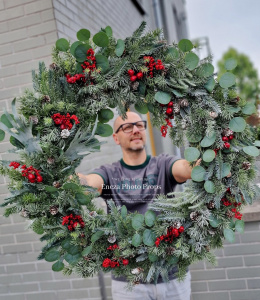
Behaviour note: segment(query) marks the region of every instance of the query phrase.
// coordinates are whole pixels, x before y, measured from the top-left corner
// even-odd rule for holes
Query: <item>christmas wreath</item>
[[[242,232],[244,225],[240,211],[243,206],[252,203],[257,193],[257,188],[253,183],[256,173],[254,162],[259,153],[260,141],[255,141],[253,129],[245,122],[245,117],[255,112],[254,105],[239,97],[235,88],[235,76],[229,71],[236,67],[236,61],[230,58],[226,63],[227,72],[217,80],[210,57],[200,61],[193,51],[194,47],[190,40],[184,39],[177,44],[168,45],[162,37],[160,30],[144,33],[145,22],[131,36],[123,40],[113,38],[111,26],[106,27],[92,37],[86,28],[77,32],[77,41],[71,44],[64,38],[58,39],[52,53],[53,62],[48,68],[41,62],[38,73],[33,72],[33,90],[27,90],[19,100],[19,115],[15,109],[15,99],[12,104],[12,114],[5,111],[1,118],[0,139],[4,139],[5,132],[10,133],[10,141],[19,157],[16,161],[1,161],[0,173],[9,176],[10,195],[1,206],[6,207],[5,216],[16,213],[30,220],[30,228],[41,236],[40,241],[46,241],[39,258],[53,263],[53,271],[63,270],[64,274],[78,273],[82,278],[92,276],[99,271],[114,271],[116,276],[126,276],[131,287],[140,281],[147,282],[156,281],[160,274],[166,282],[168,271],[174,266],[178,266],[178,275],[180,279],[185,276],[187,266],[203,258],[214,264],[215,259],[211,249],[222,247],[224,238],[233,242],[235,231]],[[96,208],[92,201],[98,194],[95,189],[80,184],[75,169],[86,155],[101,150],[97,136],[107,137],[112,134],[112,129],[108,122],[114,117],[111,108],[116,108],[123,118],[131,104],[142,114],[151,113],[152,123],[160,129],[163,136],[169,135],[175,145],[182,146],[186,137],[190,145],[183,155],[192,165],[198,158],[202,158],[201,165],[193,168],[192,179],[186,186],[183,192],[175,193],[175,198],[159,195],[153,202],[149,210],[143,215],[136,213],[128,214],[126,207],[116,207],[111,200],[108,204],[112,213],[107,215],[101,210]],[[231,177],[226,176],[231,172]]]

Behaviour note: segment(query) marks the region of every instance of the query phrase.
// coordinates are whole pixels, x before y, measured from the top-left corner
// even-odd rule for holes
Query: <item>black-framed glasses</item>
[[[144,120],[141,121],[139,121],[131,123],[127,123],[120,125],[116,131],[114,132],[117,133],[118,133],[121,127],[123,132],[128,133],[132,132],[135,125],[137,127],[139,131],[142,131],[146,129],[147,122]]]

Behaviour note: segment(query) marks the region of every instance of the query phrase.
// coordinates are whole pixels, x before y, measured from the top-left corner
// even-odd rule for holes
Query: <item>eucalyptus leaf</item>
[[[178,44],[179,49],[183,51],[184,52],[188,52],[192,50],[194,46],[193,45],[191,41],[187,39],[182,39]]]
[[[52,262],[59,259],[60,257],[60,253],[57,251],[52,249],[48,251],[47,251],[45,255],[45,260],[49,262]]]
[[[77,32],[77,37],[79,41],[88,41],[90,37],[90,31],[87,29],[82,29]]]
[[[149,260],[152,262],[158,261],[158,256],[154,254],[150,253],[148,256]]]
[[[86,44],[80,44],[76,46],[74,51],[74,55],[77,61],[80,62],[84,62],[87,58],[87,52],[91,47],[90,45]]]
[[[136,111],[142,114],[147,114],[148,112],[148,107],[146,103],[141,104],[137,103],[136,102],[135,107]]]
[[[61,38],[57,40],[56,43],[56,47],[59,51],[66,52],[69,48],[69,43],[65,38]]]
[[[235,235],[232,229],[228,228],[225,228],[224,231],[224,235],[225,239],[231,243],[234,243],[235,241]]]
[[[77,46],[82,45],[82,42],[78,41],[77,41],[73,43],[70,48],[70,52],[74,57],[75,55],[75,50]]]
[[[76,193],[75,196],[76,199],[80,205],[86,205],[90,203],[90,200],[88,196],[82,193]]]
[[[0,142],[4,140],[5,136],[5,132],[4,131],[0,129]]]
[[[78,184],[72,183],[68,182],[70,183],[66,183],[61,187],[65,190],[68,190],[77,191],[81,188],[77,185]]]
[[[132,241],[132,245],[136,247],[137,247],[141,244],[142,240],[142,238],[140,234],[137,233],[133,236]]]
[[[72,246],[71,241],[70,239],[68,239],[64,240],[61,244],[62,248],[66,250],[67,250]]]
[[[258,140],[257,139],[254,143],[254,144],[256,147],[260,147],[260,141]]]
[[[198,159],[200,155],[200,151],[197,148],[193,147],[188,147],[190,148],[186,148],[184,152],[184,156],[187,161],[192,162]]]
[[[113,111],[109,109],[103,109],[99,111],[98,116],[98,120],[102,123],[106,123],[110,121],[112,118],[113,120],[114,115]]]
[[[257,147],[253,146],[245,146],[247,147],[243,147],[243,151],[247,154],[251,156],[255,157],[259,156],[259,149]]]
[[[186,65],[189,70],[194,70],[197,66],[199,62],[199,58],[195,53],[192,52],[188,53],[185,57],[185,63]]]
[[[228,70],[233,70],[237,65],[237,60],[233,58],[229,58],[231,59],[227,59],[225,62],[225,69]]]
[[[178,59],[179,57],[179,52],[176,48],[170,47],[169,49],[168,47],[168,52],[173,58]]]
[[[96,63],[97,67],[102,69],[103,72],[106,72],[109,68],[109,62],[107,58],[107,57],[104,56],[100,54],[98,54],[94,57],[96,57]]]
[[[113,33],[112,28],[109,26],[108,25],[105,29],[105,33],[106,33],[108,37],[112,37]]]
[[[98,240],[104,235],[104,231],[98,231],[94,233],[91,237],[91,242],[93,243]]]
[[[204,87],[205,87],[207,91],[211,93],[212,92],[214,88],[216,83],[213,77],[211,77],[207,82]]]
[[[12,136],[10,136],[10,142],[11,144],[19,149],[24,149],[25,147],[19,140]]]
[[[87,247],[82,251],[81,255],[82,253],[82,256],[87,256],[91,253],[92,249],[92,245],[91,245]]]
[[[148,227],[152,227],[153,226],[156,219],[156,215],[154,211],[148,210],[145,214],[145,223]]]
[[[213,182],[209,180],[205,181],[204,185],[204,189],[209,193],[214,194],[215,192],[215,186]]]
[[[110,125],[106,124],[103,124],[99,122],[97,125],[96,132],[96,134],[101,136],[103,137],[107,137],[112,135],[113,133],[113,129]]]
[[[161,91],[157,91],[159,92],[156,92],[155,96],[155,100],[160,103],[163,104],[167,104],[169,103],[171,99],[171,95],[168,93]]]
[[[197,68],[196,72],[198,76],[207,78],[207,77],[211,76],[214,72],[214,66],[212,64],[208,63],[205,63],[203,64]]]
[[[209,149],[207,150],[203,153],[203,161],[208,162],[210,162],[214,160],[215,158],[215,152],[213,150]]]
[[[52,265],[52,270],[56,272],[58,272],[64,269],[64,263],[60,261],[58,261]]]
[[[215,217],[216,216],[211,215],[209,221],[210,225],[214,228],[216,228],[220,225],[221,221]]]
[[[124,52],[125,48],[125,44],[123,40],[122,39],[118,39],[117,42],[115,52],[118,57],[120,57]]]
[[[81,258],[82,257],[81,254],[77,254],[73,255],[68,253],[66,253],[64,257],[66,261],[70,264],[76,264]]]
[[[201,142],[200,143],[201,147],[209,147],[214,144],[214,143],[216,139],[216,132],[213,132],[213,134],[209,136],[205,136]]]
[[[144,221],[144,216],[140,214],[136,214],[138,215],[134,215],[134,217],[132,219],[132,227],[136,230],[140,229],[143,225]]]
[[[206,170],[201,166],[196,166],[192,169],[191,176],[192,180],[197,182],[201,182],[205,180]]]
[[[75,255],[81,253],[81,247],[77,245],[71,245],[67,250],[68,253],[72,255]]]
[[[232,131],[236,132],[240,132],[244,131],[244,130],[246,127],[246,120],[245,122],[244,118],[240,117],[236,117],[232,119],[231,119],[229,123],[229,127]]]
[[[254,104],[252,103],[248,103],[242,108],[242,112],[247,115],[251,115],[255,113],[256,113],[256,108]]]
[[[235,224],[235,228],[237,232],[241,233],[245,232],[244,231],[245,224],[243,220],[236,220]]]
[[[123,205],[121,209],[121,216],[124,220],[126,218],[127,214],[127,209],[125,205]]]
[[[148,246],[154,246],[156,238],[156,237],[155,233],[151,230],[149,229],[145,229],[143,233],[143,243]]]
[[[219,83],[222,88],[228,88],[232,86],[236,83],[236,78],[234,74],[229,72],[224,73],[221,77],[220,76]]]
[[[108,38],[107,34],[101,31],[101,32],[98,33],[93,36],[93,42],[98,46],[103,48],[108,46],[109,42],[109,38]]]

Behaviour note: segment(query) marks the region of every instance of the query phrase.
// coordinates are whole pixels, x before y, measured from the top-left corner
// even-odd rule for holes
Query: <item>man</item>
[[[107,200],[112,198],[117,205],[125,205],[130,213],[137,211],[143,214],[147,211],[148,205],[157,194],[166,194],[173,191],[178,183],[182,183],[191,178],[191,173],[192,169],[188,161],[166,154],[162,154],[156,157],[151,157],[146,154],[145,146],[146,142],[146,122],[141,119],[139,115],[133,112],[127,112],[127,117],[124,121],[120,116],[115,120],[113,138],[116,144],[121,146],[123,157],[121,160],[110,165],[105,165],[98,168],[88,175],[79,174],[81,182],[90,186],[97,188],[102,198]],[[132,293],[125,290],[125,279],[112,277],[112,292],[114,300],[129,299],[165,299],[186,300],[190,300],[190,274],[188,273],[185,281],[180,283],[176,279],[176,268],[169,275],[170,283],[164,283],[160,277],[157,285],[149,284],[141,284],[136,286]],[[200,165],[200,160],[198,160],[196,165]]]

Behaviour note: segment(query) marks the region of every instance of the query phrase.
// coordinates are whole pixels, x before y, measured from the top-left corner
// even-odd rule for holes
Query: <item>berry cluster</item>
[[[106,268],[110,267],[112,268],[119,267],[120,265],[119,261],[108,259],[110,258],[105,258],[102,264],[103,267]],[[120,258],[120,262],[125,266],[129,264],[129,260],[127,259]]]
[[[223,197],[221,200],[222,204],[227,207],[231,206],[231,207],[233,206],[234,207],[230,210],[234,213],[233,217],[238,219],[241,220],[243,215],[238,211],[237,212],[237,208],[238,208],[243,204],[240,202],[233,202],[229,201],[226,197]],[[231,194],[230,188],[228,188],[226,192],[228,193],[226,194]]]
[[[89,73],[88,74],[90,80],[92,79],[91,74],[93,70],[96,70],[96,59],[94,55],[94,52],[92,48],[90,48],[87,52],[87,60],[82,63],[81,66],[85,73]],[[80,82],[86,83],[87,79],[85,75],[86,74],[76,74],[73,76],[72,76],[69,74],[65,74],[65,76],[67,80],[67,82],[73,84],[77,82],[78,83],[82,83]],[[91,83],[92,84],[93,84],[92,80]]]
[[[176,238],[178,237],[180,233],[184,232],[184,227],[182,226],[179,227],[179,229],[175,228],[172,226],[171,226],[167,229],[167,233],[166,235],[162,235],[156,239],[155,243],[156,247],[160,247],[159,246],[162,241],[164,241],[168,243],[172,243],[174,238]]]
[[[134,70],[130,69],[128,71],[128,75],[130,76],[130,80],[133,82],[137,80],[138,78],[139,80],[143,78],[143,74],[142,72],[138,72],[135,76],[135,74]]]
[[[234,136],[233,130],[232,132],[229,128],[226,134],[224,131],[222,138],[222,141],[224,141],[224,148],[228,149],[230,148],[230,144],[229,141],[232,140],[233,140]]]
[[[167,134],[168,125],[169,127],[173,127],[171,121],[169,120],[174,118],[173,111],[173,106],[174,104],[171,100],[167,105],[165,104],[160,104],[160,105],[163,109],[164,113],[166,114],[167,118],[165,118],[166,124],[161,126],[161,132],[163,137],[165,137]],[[166,107],[166,111],[165,109]]]
[[[81,216],[79,215],[75,215],[71,214],[67,216],[62,217],[64,218],[63,219],[62,225],[68,225],[67,227],[69,231],[73,231],[79,224],[81,228],[84,228],[85,224]]]
[[[108,250],[112,250],[119,249],[119,246],[116,244],[110,246],[106,249]]]
[[[20,165],[20,163],[14,161],[10,163],[9,166],[10,167],[14,167],[12,168],[17,169]]]
[[[40,171],[36,169],[31,166],[27,168],[26,165],[21,166],[21,168],[22,170],[23,168],[22,175],[22,176],[26,177],[29,181],[29,182],[33,183],[37,182],[39,183],[43,181],[43,179],[41,175],[40,176]]]
[[[153,78],[154,74],[153,75],[154,69],[155,68],[157,70],[165,70],[165,66],[163,65],[161,60],[159,59],[157,60],[157,64],[155,61],[153,57],[151,56],[144,56],[144,60],[146,65],[149,69],[149,74],[150,78]]]
[[[74,120],[76,125],[80,123],[76,115],[69,116],[71,115],[68,113],[65,115],[61,115],[60,113],[56,113],[58,114],[55,114],[51,117],[56,125],[60,125],[60,129],[62,130],[66,129],[70,130],[73,126],[73,123],[72,125],[71,120]]]

